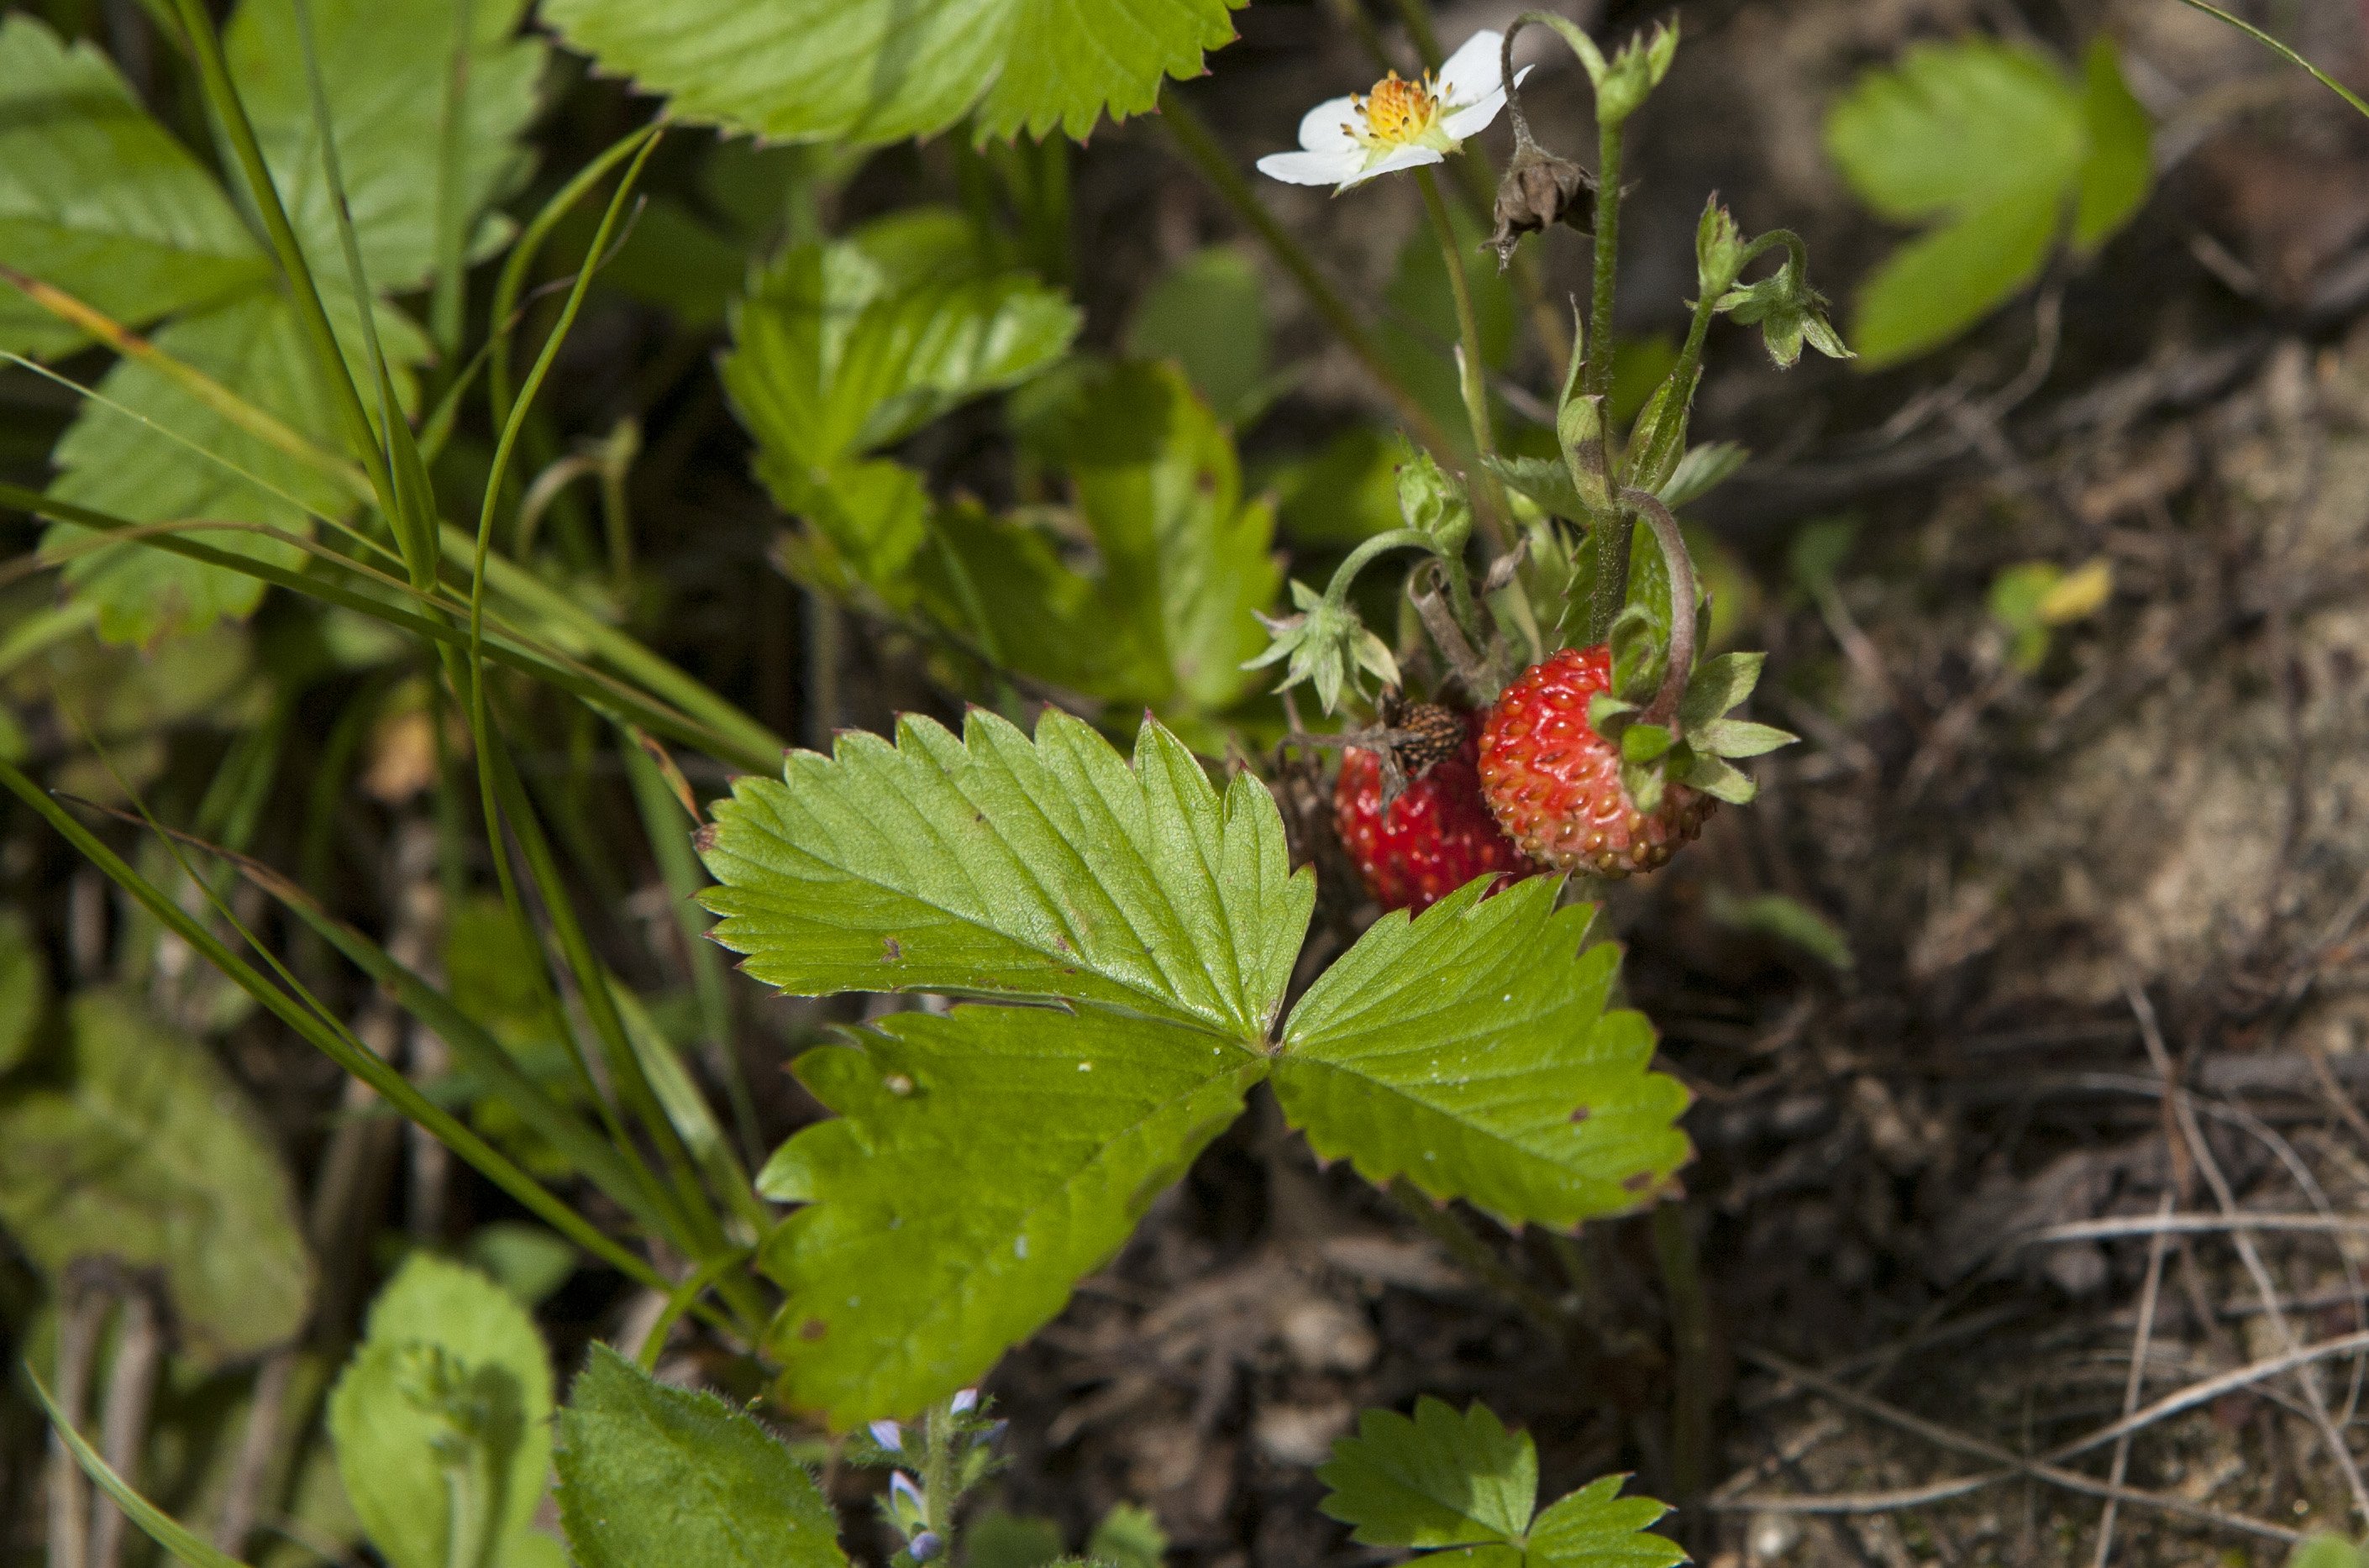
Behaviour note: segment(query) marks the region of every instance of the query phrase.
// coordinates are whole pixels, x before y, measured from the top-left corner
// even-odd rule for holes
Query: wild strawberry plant
[[[1403,175],[1418,188],[1458,351],[1405,374],[1416,341],[1362,322],[1269,218],[1189,103],[1162,87],[1230,34],[1229,0],[993,0],[920,11],[887,0],[547,0],[541,20],[599,67],[668,98],[583,166],[506,212],[532,177],[526,135],[555,50],[521,6],[243,0],[222,29],[198,0],[171,0],[162,38],[206,137],[29,15],[0,22],[0,347],[83,399],[44,490],[0,486],[0,501],[41,519],[65,588],[12,629],[1,662],[97,635],[76,679],[56,678],[52,776],[95,780],[154,830],[136,861],[40,784],[12,726],[0,781],[122,889],[121,970],[59,1010],[26,934],[0,926],[0,1219],[61,1295],[96,1264],[131,1266],[208,1376],[265,1356],[242,1387],[313,1398],[280,1466],[289,1495],[335,1485],[374,1550],[395,1567],[558,1560],[536,1521],[554,1469],[567,1553],[578,1563],[830,1563],[847,1559],[805,1459],[831,1454],[888,1473],[879,1527],[899,1563],[965,1554],[994,1425],[970,1390],[1055,1313],[1262,1086],[1323,1159],[1425,1210],[1459,1202],[1507,1226],[1568,1230],[1663,1201],[1688,1156],[1684,1093],[1568,875],[1651,870],[1681,846],[1715,803],[1749,801],[1736,762],[1787,739],[1736,717],[1757,656],[1708,654],[1704,593],[1676,514],[1741,459],[1688,425],[1710,329],[1756,326],[1778,362],[1843,352],[1789,233],[1747,238],[1715,201],[1698,235],[1698,297],[1675,364],[1632,418],[1614,407],[1622,140],[1677,36],[1660,29],[1609,56],[1567,20],[1525,17],[1560,35],[1594,93],[1593,172],[1539,146],[1522,109],[1511,36],[1482,34],[1414,75],[1385,75],[1305,115],[1276,178],[1349,189]],[[601,269],[683,315],[722,321],[719,387],[783,516],[772,558],[802,592],[813,646],[815,739],[835,718],[829,629],[851,616],[970,707],[959,728],[908,715],[891,735],[784,753],[780,738],[652,647],[661,589],[624,500],[641,438],[632,419],[563,451],[546,389]],[[1175,149],[1247,216],[1401,416],[1403,451],[1351,452],[1379,525],[1334,521],[1345,555],[1321,589],[1284,576],[1276,502],[1247,475],[1235,438],[1287,383],[1254,361],[1209,372],[1196,339],[1230,336],[1241,272],[1204,266],[1164,302],[1218,330],[1138,324],[1173,359],[1082,349],[1067,284],[1067,144],[1104,117],[1162,104]],[[309,1219],[205,1037],[269,1024],[317,1049],[532,1217],[470,1238],[475,1267],[415,1255],[338,1355],[299,1356],[335,1226]],[[1541,1568],[1608,1561],[1664,1568],[1659,1508],[1611,1481],[1539,1510],[1529,1441],[1481,1408],[1372,1413],[1326,1468],[1328,1511],[1376,1544]],[[711,949],[681,961],[682,995],[638,990],[584,894],[608,890],[616,855],[581,795],[521,762],[529,750],[602,761],[681,907],[681,934],[713,933],[758,982],[801,996],[897,995],[795,1062],[827,1112],[751,1174],[734,1022]],[[382,941],[248,852],[304,702],[344,693],[324,752],[349,760],[367,733],[383,799],[432,796],[433,879],[447,898],[441,945],[391,931]],[[1546,352],[1567,365],[1551,429],[1524,427],[1493,389],[1471,191],[1442,189],[1510,110],[1491,246],[1531,296],[1536,246],[1557,225],[1594,237],[1586,307]],[[1334,825],[1384,913],[1327,963],[1310,958],[1316,874],[1296,864],[1275,785],[1331,751]],[[524,1302],[555,1285],[549,1252],[608,1270],[647,1305],[635,1359],[600,1348],[564,1391]],[[853,225],[823,221],[866,148],[959,128],[960,203],[907,205]],[[687,276],[630,232],[659,146],[687,123],[807,143],[786,154],[704,143],[702,211],[665,196],[638,213],[670,244],[725,264]],[[837,1436],[793,1451],[744,1410],[650,1376],[672,1333],[727,1359],[732,1388]],[[166,723],[209,712],[236,733],[193,806],[178,810]],[[75,1458],[187,1562],[211,1551],[101,1460],[57,1408]],[[930,456],[955,428],[992,428],[1009,483],[950,484]],[[259,715],[232,719],[268,631],[277,650]],[[1087,1541],[1089,1555],[1156,1561],[1124,1519]],[[1387,565],[1394,624],[1369,627],[1359,580]],[[46,1187],[37,1178],[86,1145],[130,1150]],[[704,801],[676,752],[743,773]],[[96,387],[61,368],[95,345],[117,357]],[[160,651],[150,692],[122,645]]]

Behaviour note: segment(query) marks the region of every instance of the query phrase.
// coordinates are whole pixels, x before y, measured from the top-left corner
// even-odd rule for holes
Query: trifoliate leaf
[[[1487,1407],[1476,1402],[1462,1415],[1436,1397],[1419,1397],[1413,1419],[1379,1409],[1360,1413],[1356,1436],[1337,1439],[1332,1459],[1316,1472],[1331,1490],[1319,1506],[1327,1516],[1355,1527],[1353,1538],[1359,1544],[1429,1548],[1519,1541],[1530,1525],[1536,1499],[1537,1464],[1534,1446],[1526,1433],[1509,1432]]]
[[[364,1337],[330,1395],[326,1415],[345,1490],[374,1548],[395,1568],[441,1568],[452,1562],[509,1561],[523,1545],[547,1485],[551,1450],[552,1378],[544,1342],[525,1309],[501,1287],[475,1270],[416,1253],[373,1301]]]
[[[68,292],[121,324],[136,326],[179,310],[212,303],[269,281],[272,270],[215,180],[183,145],[148,117],[106,57],[85,42],[67,46],[34,17],[18,12],[0,21],[0,263]],[[63,354],[86,341],[81,334],[0,281],[0,347],[45,357]]]
[[[1604,1010],[1619,956],[1609,944],[1581,949],[1594,910],[1584,905],[1555,910],[1559,882],[1535,876],[1484,900],[1478,881],[1412,921],[1402,912],[1384,916],[1305,993],[1289,1020],[1276,1067],[1276,1092],[1288,1119],[1324,1158],[1345,1158],[1378,1185],[1402,1173],[1434,1198],[1461,1197],[1510,1224],[1536,1222],[1561,1228],[1640,1205],[1688,1157],[1688,1142],[1675,1124],[1688,1097],[1676,1080],[1648,1071],[1654,1035],[1641,1014]]]
[[[348,202],[370,285],[382,292],[403,292],[425,284],[436,265],[441,149],[459,16],[470,17],[456,199],[465,251],[481,255],[493,234],[472,234],[479,214],[523,183],[532,164],[521,136],[533,115],[547,50],[538,35],[520,33],[524,0],[309,0],[317,56]],[[347,277],[294,6],[284,0],[243,0],[224,35],[223,51],[294,228],[316,273],[343,284]]]
[[[1115,1253],[1148,1206],[1240,1112],[1244,1092],[1265,1072],[1258,1051],[1196,1029],[1106,1012],[972,1005],[942,1016],[908,1013],[798,1059],[798,1077],[839,1117],[802,1131],[777,1152],[759,1181],[768,1197],[807,1203],[769,1239],[761,1261],[787,1294],[772,1333],[789,1398],[844,1426],[884,1415],[904,1417],[983,1375],[1002,1350],[1058,1314],[1076,1280]]]
[[[158,1025],[130,996],[111,990],[85,990],[68,1006],[69,1045],[58,1073],[28,1070],[0,1086],[0,1219],[30,1262],[54,1280],[75,1261],[100,1257],[160,1275],[177,1326],[179,1351],[206,1368],[285,1344],[303,1327],[314,1282],[312,1264],[301,1238],[291,1185],[261,1119],[200,1043]]]
[[[723,919],[714,933],[755,978],[796,994],[921,990],[1097,1001],[1205,1028],[1246,1044],[1263,1041],[1281,1000],[1313,903],[1312,877],[1292,875],[1280,817],[1267,790],[1245,773],[1219,794],[1190,752],[1156,722],[1143,724],[1131,765],[1085,723],[1048,708],[1033,741],[1005,719],[974,709],[960,739],[926,717],[902,718],[896,745],[866,733],[842,735],[832,759],[799,750],[787,758],[784,781],[741,778],[706,840],[704,858],[719,885],[704,898]]]
[[[1558,1501],[1539,1515],[1529,1531],[1523,1568],[1670,1568],[1688,1560],[1688,1554],[1672,1540],[1648,1532],[1669,1511],[1668,1505],[1646,1497],[1619,1497],[1625,1477],[1604,1477]]]
[[[577,1568],[644,1568],[661,1562],[679,1568],[843,1568],[846,1559],[836,1540],[837,1518],[810,1475],[784,1445],[750,1416],[712,1395],[662,1385],[606,1346],[596,1343],[558,1417],[558,1499],[562,1522]]]
[[[194,520],[267,524],[305,537],[313,532],[312,512],[340,518],[353,510],[355,497],[316,467],[244,430],[156,370],[124,359],[103,379],[97,391],[117,406],[88,403],[59,442],[52,458],[61,472],[51,491],[59,498],[139,522]],[[331,451],[341,441],[292,305],[277,292],[253,292],[216,309],[177,319],[154,336],[154,344]],[[99,635],[110,641],[149,643],[253,612],[265,589],[255,578],[134,544],[116,544],[74,555],[63,573],[75,593],[97,604]],[[425,338],[392,307],[382,307],[376,319],[401,399],[410,400],[413,366],[427,355]],[[218,549],[292,567],[303,558],[294,547],[258,534],[215,529],[194,536]],[[325,299],[352,369],[366,387],[372,381],[350,295],[332,291]],[[52,555],[90,541],[91,532],[61,522],[46,532],[42,548]]]
[[[2099,246],[2143,202],[2151,175],[2144,112],[2131,100],[2102,40],[2078,84],[2054,61],[2034,49],[1972,39],[1910,48],[1895,68],[1868,72],[1830,110],[1825,126],[1825,144],[1856,193],[1882,217],[1932,230],[1894,255],[1861,292],[1852,336],[1868,370],[1896,362],[1951,339],[2036,277],[2072,205],[2075,244],[2086,253]]]
[[[598,66],[669,97],[674,118],[750,132],[771,140],[887,143],[944,130],[969,111],[978,137],[1044,136],[1057,128],[1082,141],[1104,112],[1120,119],[1152,108],[1164,77],[1198,74],[1204,55],[1232,39],[1230,10],[1242,0],[780,0],[756,6],[725,0],[553,0],[542,15],[571,45],[594,56]]]

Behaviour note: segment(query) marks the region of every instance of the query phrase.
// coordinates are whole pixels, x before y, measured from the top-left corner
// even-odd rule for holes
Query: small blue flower
[[[896,1420],[883,1419],[871,1423],[868,1427],[869,1434],[877,1446],[891,1452],[901,1451],[901,1429]]]
[[[970,1413],[978,1405],[978,1393],[977,1388],[966,1388],[956,1392],[951,1401],[951,1411],[958,1415]]]
[[[917,1563],[928,1562],[939,1555],[943,1544],[940,1537],[933,1531],[924,1530],[913,1538],[908,1544],[907,1551],[912,1561]]]

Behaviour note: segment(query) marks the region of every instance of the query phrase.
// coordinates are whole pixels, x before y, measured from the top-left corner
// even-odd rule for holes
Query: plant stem
[[[1591,395],[1608,396],[1611,388],[1613,328],[1618,256],[1622,131],[1619,122],[1600,125],[1590,320],[1585,353],[1585,389]]]
[[[1484,461],[1479,486],[1484,504],[1476,509],[1494,552],[1501,554],[1510,547],[1507,504],[1502,484],[1484,464],[1495,455],[1494,426],[1484,378],[1485,367],[1472,300],[1458,238],[1433,170],[1422,166],[1414,171],[1430,220],[1440,245],[1457,313],[1460,350],[1459,380],[1476,451]]]
[[[942,1543],[953,1539],[953,1514],[957,1499],[954,1493],[952,1429],[956,1421],[951,1398],[931,1405],[924,1421],[924,1449],[921,1478],[925,1512],[925,1527],[936,1534]]]
[[[1665,672],[1654,699],[1639,717],[1641,722],[1668,726],[1674,719],[1692,673],[1698,585],[1689,553],[1676,518],[1657,496],[1632,487],[1619,493],[1619,499],[1624,508],[1634,507],[1652,527],[1669,578],[1671,616]]]
[[[1676,1373],[1670,1443],[1672,1486],[1682,1505],[1691,1502],[1703,1490],[1708,1464],[1712,1376],[1709,1311],[1694,1240],[1683,1201],[1670,1200],[1656,1205],[1652,1219],[1654,1242],[1671,1317]]]
[[[1177,149],[1212,189],[1258,235],[1276,259],[1291,274],[1316,312],[1388,396],[1414,437],[1436,455],[1448,457],[1454,451],[1444,431],[1388,364],[1373,337],[1316,266],[1312,258],[1261,203],[1199,115],[1180,94],[1163,94],[1161,118]]]
[[[1436,1204],[1402,1175],[1390,1182],[1387,1195],[1427,1233],[1441,1242],[1466,1270],[1516,1307],[1558,1347],[1568,1347],[1568,1327],[1552,1301],[1513,1269],[1447,1206]]]

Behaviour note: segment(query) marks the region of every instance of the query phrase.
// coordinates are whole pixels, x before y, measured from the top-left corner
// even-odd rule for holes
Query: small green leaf
[[[1378,1185],[1402,1174],[1435,1198],[1462,1197],[1511,1225],[1532,1221],[1560,1228],[1639,1206],[1688,1157],[1688,1142],[1675,1124],[1688,1097],[1677,1081],[1649,1071],[1653,1032],[1639,1013],[1604,1011],[1619,956],[1609,944],[1581,949],[1594,910],[1585,905],[1556,910],[1557,880],[1530,877],[1484,900],[1485,879],[1474,882],[1413,921],[1402,912],[1383,916],[1310,988],[1291,1015],[1275,1070],[1276,1092],[1288,1120],[1324,1159],[1345,1158]]]
[[[979,1516],[963,1534],[963,1561],[966,1568],[1044,1568],[1063,1557],[1065,1543],[1059,1525],[1053,1519],[1034,1516],[1017,1516],[997,1509]]]
[[[1110,1568],[1162,1568],[1170,1542],[1155,1516],[1149,1509],[1124,1503],[1114,1505],[1096,1526],[1089,1540],[1085,1555],[1098,1564],[1108,1564]]]
[[[2285,1568],[2363,1568],[2369,1563],[2369,1555],[2353,1543],[2340,1536],[2323,1533],[2310,1537],[2298,1543],[2286,1561]]]
[[[1265,1074],[1263,1056],[1200,1031],[1110,1013],[972,1005],[943,1016],[906,1013],[798,1059],[799,1080],[840,1117],[806,1129],[778,1150],[760,1178],[760,1191],[777,1200],[807,1203],[768,1239],[761,1262],[787,1295],[772,1333],[790,1398],[842,1426],[883,1416],[905,1417],[983,1375],[1001,1351],[1059,1313],[1075,1281],[1116,1252],[1148,1206],[1239,1113],[1246,1088]]]
[[[1538,1460],[1528,1434],[1509,1431],[1486,1406],[1476,1402],[1460,1417],[1447,1402],[1425,1395],[1418,1399],[1413,1419],[1379,1409],[1360,1413],[1357,1435],[1336,1440],[1333,1458],[1316,1472],[1331,1490],[1319,1506],[1327,1516],[1356,1527],[1352,1539],[1360,1544],[1427,1548],[1517,1542],[1530,1526],[1536,1499]]]
[[[2093,41],[2085,58],[2081,109],[2087,133],[2087,153],[2078,176],[2072,242],[2082,256],[2092,254],[2134,217],[2151,191],[2154,175],[2151,120],[2123,80],[2113,42],[2102,34]]]
[[[1740,470],[1750,456],[1748,451],[1737,442],[1720,441],[1688,447],[1658,493],[1665,504],[1675,509],[1708,494]]]
[[[147,115],[105,56],[86,43],[64,44],[40,20],[19,11],[0,21],[0,262],[74,295],[121,324],[135,327],[177,311],[204,305],[268,282],[272,270],[217,184],[189,152]],[[45,357],[63,354],[86,341],[79,333],[0,281],[0,347]]]
[[[1155,722],[1143,725],[1132,765],[1084,723],[1048,708],[1033,741],[1007,721],[974,709],[959,739],[928,718],[904,717],[896,745],[866,733],[841,736],[833,759],[801,750],[787,758],[784,780],[738,779],[732,802],[720,806],[704,858],[720,885],[704,897],[722,920],[715,933],[755,978],[796,994],[922,990],[1100,1001],[1205,1028],[1246,1044],[1263,1041],[1278,1006],[1313,903],[1312,877],[1291,873],[1280,816],[1266,788],[1244,773],[1220,796],[1190,752]]]
[[[177,1322],[181,1353],[207,1369],[283,1345],[301,1330],[315,1277],[297,1222],[292,1190],[269,1133],[238,1088],[200,1042],[160,1026],[127,993],[86,990],[70,1002],[63,1076],[19,1073],[0,1088],[0,1218],[34,1266],[55,1280],[75,1260],[106,1256],[127,1267],[159,1271]]]
[[[470,1233],[462,1250],[468,1261],[489,1275],[522,1306],[531,1310],[551,1295],[574,1274],[581,1258],[574,1243],[539,1225],[521,1220],[502,1220],[482,1225]]]
[[[898,0],[779,0],[763,7],[709,0],[550,0],[544,13],[548,23],[608,73],[633,76],[644,90],[667,96],[675,119],[748,131],[776,141],[843,141],[882,144],[935,133],[970,112],[978,137],[1044,136],[1057,128],[1082,141],[1104,112],[1120,119],[1152,108],[1164,77],[1199,74],[1204,53],[1231,40],[1230,0],[945,0],[918,7]]]
[[[1669,1510],[1667,1505],[1649,1498],[1619,1496],[1626,1477],[1605,1477],[1562,1498],[1539,1514],[1530,1530],[1523,1568],[1671,1568],[1688,1560],[1687,1552],[1667,1539],[1648,1532]]]
[[[1757,652],[1730,652],[1706,660],[1693,672],[1678,709],[1680,727],[1690,735],[1733,710],[1747,699],[1758,682],[1767,655]]]
[[[28,920],[20,910],[0,910],[0,1074],[5,1074],[25,1059],[35,1044],[37,1029],[47,1005],[49,986],[45,965]]]
[[[1762,755],[1796,742],[1800,738],[1778,727],[1749,721],[1718,718],[1688,731],[1688,739],[1698,751],[1722,758],[1746,758]]]
[[[1724,802],[1736,805],[1746,805],[1757,796],[1757,786],[1749,777],[1719,757],[1706,753],[1692,752],[1680,782]]]
[[[1735,929],[1770,936],[1790,944],[1838,969],[1850,970],[1855,962],[1846,935],[1823,915],[1799,901],[1780,894],[1768,893],[1739,899],[1719,889],[1714,889],[1706,909],[1713,921]]]
[[[1510,488],[1532,500],[1549,515],[1572,520],[1584,520],[1589,515],[1566,464],[1560,460],[1531,457],[1503,458],[1492,455],[1482,459],[1484,466]]]
[[[523,1307],[503,1288],[477,1271],[416,1253],[373,1301],[364,1337],[330,1395],[326,1417],[345,1489],[374,1547],[394,1568],[445,1568],[448,1563],[505,1561],[528,1534],[549,1479],[552,1379],[544,1342]]]
[[[1240,429],[1257,417],[1281,387],[1271,372],[1269,338],[1263,283],[1252,257],[1238,246],[1207,246],[1178,262],[1154,282],[1137,307],[1127,332],[1126,347],[1128,357],[1140,361],[1172,361],[1179,366],[1219,418]]]
[[[596,1344],[558,1418],[558,1499],[562,1521],[577,1568],[647,1568],[659,1562],[684,1568],[842,1568],[847,1560],[836,1541],[836,1516],[806,1469],[759,1423],[712,1395],[661,1385],[607,1346]]]

